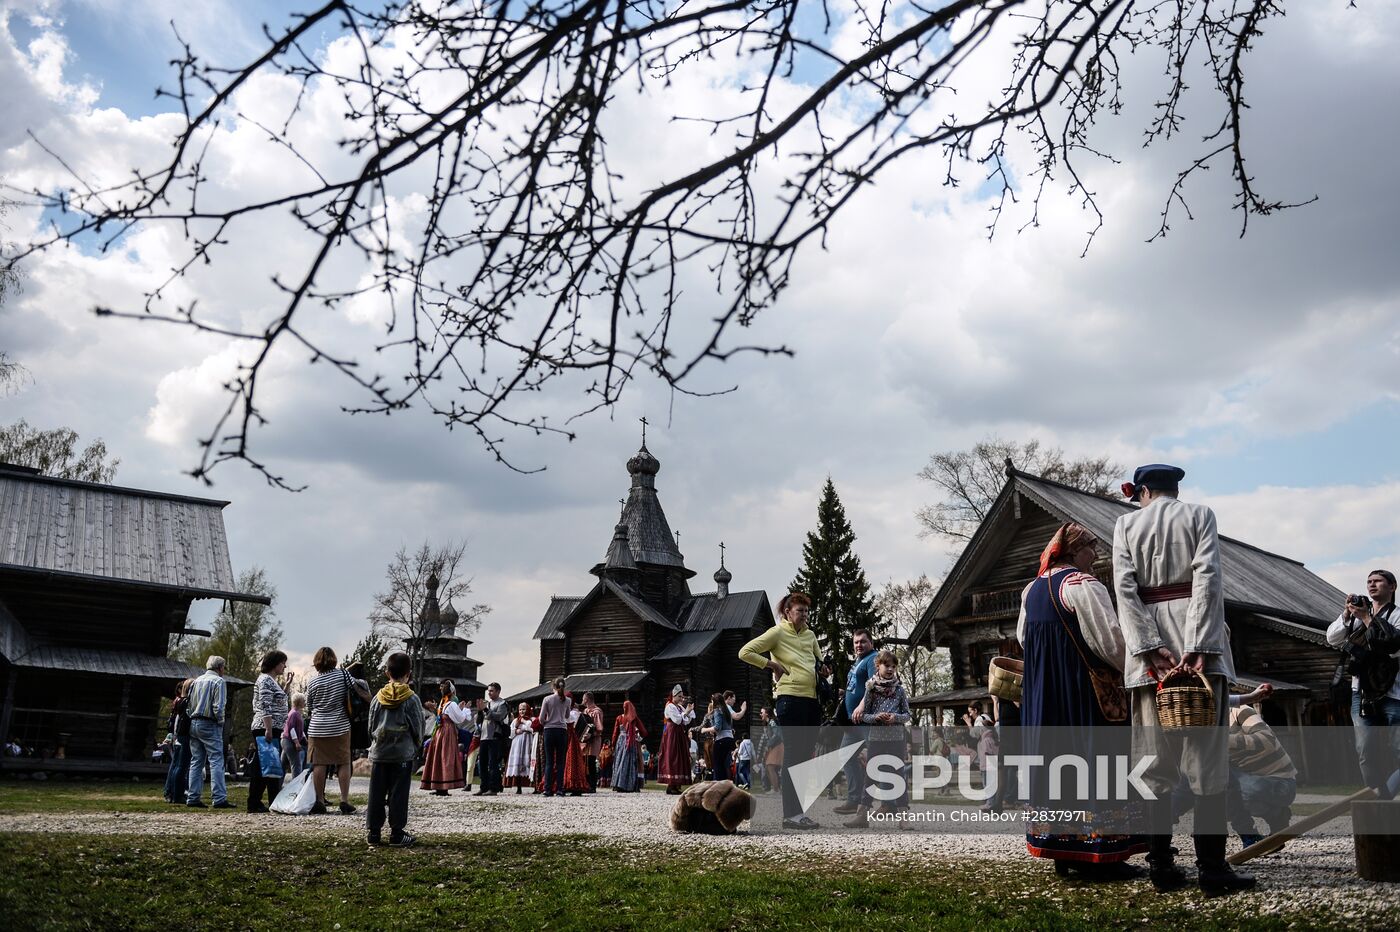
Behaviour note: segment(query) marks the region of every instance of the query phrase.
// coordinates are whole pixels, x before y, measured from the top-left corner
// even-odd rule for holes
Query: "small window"
[[[589,669],[594,670],[607,671],[612,669],[612,659],[610,653],[602,652],[595,652],[588,655],[588,663]]]

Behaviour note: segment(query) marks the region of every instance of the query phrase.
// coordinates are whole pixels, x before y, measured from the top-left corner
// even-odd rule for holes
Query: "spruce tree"
[[[817,530],[808,533],[803,549],[804,564],[790,586],[790,591],[804,591],[813,599],[809,624],[817,636],[824,652],[834,656],[835,685],[842,687],[850,664],[848,649],[851,632],[857,628],[867,628],[874,637],[879,637],[882,622],[875,609],[869,585],[858,557],[852,549],[856,538],[832,482],[828,477],[819,503]]]

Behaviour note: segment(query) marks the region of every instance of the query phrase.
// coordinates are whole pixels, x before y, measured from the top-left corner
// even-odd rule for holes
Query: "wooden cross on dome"
[[[643,416],[639,419],[642,426],[642,446],[645,447],[646,439],[646,428],[649,422],[645,416]]]

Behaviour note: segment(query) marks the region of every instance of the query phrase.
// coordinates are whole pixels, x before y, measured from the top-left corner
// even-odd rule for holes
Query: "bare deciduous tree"
[[[373,633],[402,646],[412,657],[414,680],[421,685],[421,666],[424,637],[428,634],[432,621],[423,613],[428,597],[428,582],[431,576],[438,579],[437,597],[442,607],[472,591],[472,580],[462,575],[467,542],[451,542],[436,548],[426,541],[412,553],[405,547],[400,548],[386,568],[386,589],[376,594],[369,618]],[[467,609],[458,608],[457,634],[469,637],[478,630],[490,607],[484,604],[476,604]]]
[[[0,427],[0,461],[34,468],[44,475],[100,483],[111,483],[121,460],[114,458],[110,459],[104,440],[96,439],[79,452],[77,432],[69,427],[44,430],[32,427],[23,419],[11,425]]]
[[[877,611],[889,626],[896,639],[907,641],[939,587],[924,574],[918,578],[904,582],[889,581],[877,593],[875,603]],[[911,699],[924,694],[952,688],[951,662],[947,648],[928,650],[922,645],[903,643],[890,646],[899,661],[899,675]]]
[[[1008,458],[1018,469],[1095,494],[1110,494],[1123,467],[1105,457],[1067,460],[1060,449],[1043,447],[1036,439],[1020,443],[992,437],[977,444],[970,450],[935,453],[918,474],[919,478],[932,482],[945,496],[944,501],[920,508],[917,513],[923,536],[939,536],[954,544],[967,543],[984,518],[1007,480],[1005,465]]]
[[[1290,205],[1261,195],[1247,166],[1243,123],[1246,55],[1283,6],[1275,0],[1037,0],[955,0],[940,4],[856,0],[839,10],[787,0],[538,0],[461,4],[422,0],[361,5],[334,0],[273,33],[257,59],[225,68],[187,47],[176,61],[172,97],[186,120],[168,159],[140,166],[118,183],[76,177],[69,190],[31,192],[31,199],[70,220],[17,255],[92,234],[108,244],[135,228],[167,225],[185,238],[184,255],[141,307],[97,311],[172,322],[244,341],[250,346],[193,475],[205,478],[222,461],[243,460],[282,485],[249,445],[260,422],[259,379],[276,347],[288,346],[343,375],[354,387],[348,411],[385,413],[424,404],[451,427],[470,429],[503,462],[502,440],[512,430],[573,435],[529,406],[529,393],[572,385],[583,391],[575,417],[612,405],[635,376],[648,372],[684,392],[697,368],[745,352],[788,353],[786,346],[754,345],[737,334],[785,290],[799,249],[821,245],[834,217],[911,152],[932,151],[947,168],[931,184],[957,185],[968,176],[1001,188],[988,230],[1018,201],[1031,226],[1047,183],[1063,184],[1087,211],[1089,241],[1102,223],[1097,199],[1080,174],[1087,161],[1112,157],[1095,145],[1096,121],[1123,108],[1125,64],[1135,54],[1161,59],[1159,84],[1132,87],[1135,97],[1157,103],[1143,132],[1148,143],[1180,132],[1187,84],[1206,89],[1212,129],[1164,197],[1158,234],[1166,232],[1193,176],[1221,162],[1229,166],[1242,223]],[[275,281],[283,299],[254,324],[209,315],[176,286],[195,268],[219,258],[290,210],[301,232],[278,255],[298,258]],[[652,125],[618,125],[618,103],[634,91],[661,92],[686,68],[723,56],[734,60],[720,113],[663,112]],[[612,156],[616,138],[655,139],[681,119],[708,126],[713,146],[695,161],[641,181],[619,177]],[[378,297],[391,311],[372,368],[312,324],[366,294]],[[283,165],[275,194],[210,191],[215,166],[228,157]],[[260,123],[239,108],[242,90],[260,82],[292,87],[286,113]],[[712,283],[721,303],[699,325],[682,326],[688,270]],[[339,95],[344,136],[334,157],[313,150],[324,133],[325,100],[309,115],[303,105],[325,90]],[[265,131],[265,150],[231,154],[230,124]],[[395,203],[411,191],[426,197],[421,218],[409,221]],[[1029,160],[1014,165],[1012,141],[1029,140]],[[343,40],[333,57],[314,45],[327,35]]]

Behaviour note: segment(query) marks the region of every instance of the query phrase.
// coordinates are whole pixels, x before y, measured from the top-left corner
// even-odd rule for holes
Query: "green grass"
[[[1294,923],[1326,928],[1330,919],[1317,913],[1260,917],[1224,906],[1206,917],[1190,893],[1159,897],[1140,887],[1112,896],[1104,888],[1058,884],[1043,865],[983,863],[952,865],[940,872],[902,867],[839,867],[725,862],[722,857],[658,848],[631,848],[572,837],[462,836],[423,838],[413,850],[379,849],[318,835],[112,836],[11,833],[0,838],[0,912],[17,929],[148,929],[223,928],[279,929],[472,928],[642,929],[939,928],[1077,929],[1134,927],[1280,929]],[[1333,924],[1356,930],[1356,922]]]

